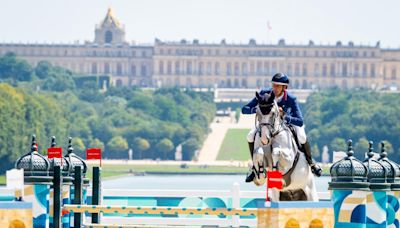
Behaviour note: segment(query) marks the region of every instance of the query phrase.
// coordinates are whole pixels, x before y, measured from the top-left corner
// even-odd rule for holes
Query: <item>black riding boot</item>
[[[254,164],[253,166],[247,175],[246,178],[245,182],[252,182],[255,177],[255,173],[253,172],[254,168]],[[248,144],[251,156],[251,159],[253,159],[254,147],[254,142],[248,142]]]
[[[312,160],[311,148],[309,142],[308,144],[308,140],[305,144],[302,144],[303,150],[304,153],[307,161],[311,168],[312,173],[316,176],[319,177],[322,175],[322,168],[318,165]]]

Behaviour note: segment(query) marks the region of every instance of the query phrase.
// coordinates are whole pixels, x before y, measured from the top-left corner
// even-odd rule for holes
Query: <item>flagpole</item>
[[[267,43],[270,44],[271,42],[270,38],[271,28],[272,30],[270,23],[268,19],[267,24]]]

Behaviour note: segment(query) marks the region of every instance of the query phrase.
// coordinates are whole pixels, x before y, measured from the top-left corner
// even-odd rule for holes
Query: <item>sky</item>
[[[174,41],[198,39],[202,43],[219,43],[223,38],[229,43],[240,44],[247,44],[250,39],[255,39],[258,44],[276,44],[279,39],[285,39],[287,44],[308,44],[309,40],[313,40],[315,44],[335,44],[338,40],[345,44],[352,40],[355,45],[375,45],[378,40],[383,48],[400,48],[400,0],[239,0],[60,0],[0,0],[0,43],[69,43],[89,41],[93,41],[95,25],[100,23],[105,16],[108,8],[111,7],[115,16],[125,27],[127,41],[139,44],[152,44],[156,38],[165,41]]]

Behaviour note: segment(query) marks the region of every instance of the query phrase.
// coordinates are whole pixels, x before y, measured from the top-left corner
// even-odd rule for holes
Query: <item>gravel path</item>
[[[211,162],[216,161],[217,156],[223,140],[228,129],[235,128],[251,128],[254,124],[254,115],[241,115],[237,124],[234,117],[216,117],[210,127],[212,131],[208,135],[201,149],[200,150],[198,158],[198,162]],[[242,140],[246,140],[245,138]]]

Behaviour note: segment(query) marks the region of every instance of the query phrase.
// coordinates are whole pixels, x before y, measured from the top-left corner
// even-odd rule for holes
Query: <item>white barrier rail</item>
[[[240,208],[240,200],[243,198],[252,198],[265,199],[266,195],[265,191],[241,191],[238,183],[234,183],[231,190],[184,190],[180,189],[178,190],[150,190],[142,189],[144,190],[132,189],[102,189],[102,197],[203,197],[222,198],[227,199],[231,198],[232,202],[232,208]],[[140,225],[173,225],[177,226],[192,225],[227,226],[237,227],[242,226],[257,227],[257,219],[246,218],[241,220],[239,216],[233,216],[226,218],[188,218],[184,216],[179,218],[159,217],[136,217],[114,216],[103,216],[100,223],[127,225],[125,224]],[[330,192],[319,192],[318,195],[321,200],[330,200]],[[122,205],[120,201],[117,206],[129,206],[127,205]],[[88,195],[92,195],[89,188]]]

